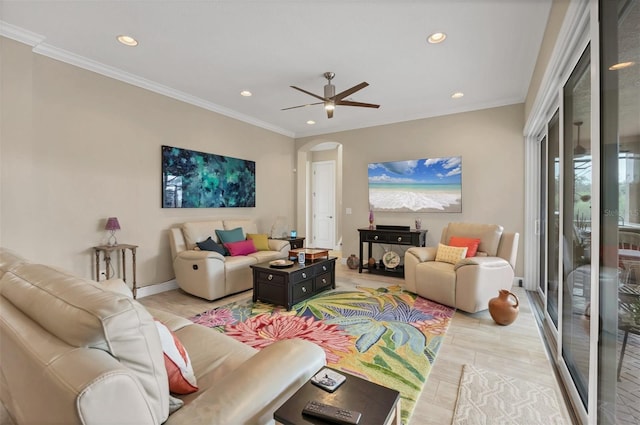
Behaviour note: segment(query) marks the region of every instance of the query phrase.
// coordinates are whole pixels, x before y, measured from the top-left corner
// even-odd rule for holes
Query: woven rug
[[[191,321],[219,330],[259,350],[281,339],[300,338],[314,342],[324,349],[329,366],[396,390],[401,393],[402,423],[407,423],[429,374],[453,314],[454,310],[403,291],[400,286],[391,286],[383,288],[357,287],[356,291],[327,291],[294,306],[291,311],[270,304],[248,301],[237,302],[208,311],[192,317]]]
[[[490,425],[494,424],[507,425],[535,425],[566,424],[565,419],[562,414],[553,388],[485,370],[466,363],[463,368],[453,421],[453,425]]]

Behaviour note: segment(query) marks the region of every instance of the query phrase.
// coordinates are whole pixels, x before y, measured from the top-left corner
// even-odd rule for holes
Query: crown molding
[[[33,47],[43,42],[45,38],[44,36],[31,32],[11,24],[5,22],[0,19],[0,35]]]
[[[39,35],[10,24],[0,21],[0,35],[4,36],[31,46],[33,52],[71,65],[97,73],[177,100],[262,128],[291,138],[295,137],[294,133],[290,131],[216,104],[172,88],[101,63],[75,54],[71,52],[44,43],[45,37]]]

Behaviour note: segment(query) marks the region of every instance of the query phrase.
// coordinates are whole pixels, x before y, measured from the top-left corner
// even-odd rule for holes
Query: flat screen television
[[[385,212],[447,212],[458,213],[462,212],[462,156],[453,157],[426,158],[414,160],[370,163],[368,167],[368,184],[370,208],[374,211]]]

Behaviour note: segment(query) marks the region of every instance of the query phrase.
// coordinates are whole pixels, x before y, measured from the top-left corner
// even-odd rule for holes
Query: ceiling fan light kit
[[[322,101],[314,103],[301,105],[281,109],[286,110],[304,107],[319,104],[323,104],[328,118],[332,118],[335,107],[339,105],[346,106],[362,107],[375,108],[379,108],[380,105],[375,104],[343,100],[348,96],[368,86],[369,84],[365,82],[359,84],[337,94],[335,94],[335,87],[331,82],[335,75],[333,72],[326,72],[322,75],[327,79],[327,83],[324,87],[324,97],[320,96],[295,86],[289,86],[292,88]]]

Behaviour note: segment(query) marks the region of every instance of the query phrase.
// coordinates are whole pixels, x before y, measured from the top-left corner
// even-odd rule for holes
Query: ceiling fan
[[[287,110],[314,105],[323,104],[328,118],[332,118],[334,110],[337,105],[362,107],[375,108],[379,108],[380,105],[368,103],[357,102],[346,100],[344,98],[368,86],[368,82],[363,82],[344,91],[337,94],[335,94],[335,87],[331,82],[335,75],[333,72],[325,72],[324,75],[328,82],[324,87],[324,96],[320,96],[295,86],[289,86],[292,88],[321,100],[321,102],[312,103],[308,104],[285,108],[281,110]]]

